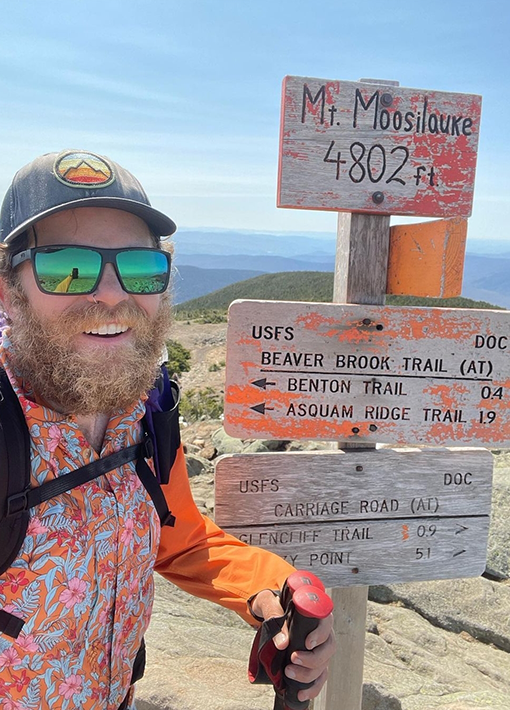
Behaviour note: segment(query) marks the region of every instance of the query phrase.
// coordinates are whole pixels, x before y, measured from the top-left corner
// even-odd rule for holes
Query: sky
[[[483,95],[483,102],[473,214],[469,221],[468,239],[510,240],[510,152],[508,138],[510,113],[509,50],[510,3],[505,0],[429,0],[425,3],[363,0],[177,0],[20,0],[3,3],[0,31],[0,84],[2,91],[0,118],[0,191],[3,195],[17,169],[40,154],[70,148],[84,149],[111,157],[139,177],[155,206],[169,214],[183,228],[205,227],[270,231],[335,233],[336,215],[330,212],[276,208],[276,191],[282,78],[289,75],[356,81],[363,77],[397,80],[404,87]]]

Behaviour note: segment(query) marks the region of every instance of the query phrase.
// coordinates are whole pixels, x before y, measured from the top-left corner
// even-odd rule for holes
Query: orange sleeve
[[[246,600],[263,589],[280,589],[288,575],[295,569],[276,554],[250,546],[223,531],[197,509],[191,493],[183,450],[181,445],[172,469],[169,483],[162,487],[169,507],[176,519],[175,527],[163,526],[161,533],[161,539],[155,568],[157,572],[184,590],[196,596],[208,599],[235,611],[251,625],[257,625],[247,608]]]

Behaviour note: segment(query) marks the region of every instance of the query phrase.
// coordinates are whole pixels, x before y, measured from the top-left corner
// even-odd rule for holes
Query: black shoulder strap
[[[149,434],[153,443],[157,462],[156,469],[160,483],[164,485],[168,483],[171,469],[175,461],[176,455],[181,443],[180,437],[179,414],[180,391],[177,382],[167,379],[167,385],[165,389],[165,400],[166,408],[162,411],[152,411],[149,416],[144,417],[142,423],[145,432]]]
[[[29,520],[29,510],[22,510],[19,515],[7,518],[5,514],[9,498],[20,494],[29,487],[31,470],[30,457],[30,438],[24,415],[21,406],[4,370],[0,368],[0,575],[7,570],[16,557],[24,541]]]
[[[153,501],[160,518],[161,525],[174,525],[175,519],[169,510],[160,485],[145,460],[155,455],[153,443],[144,421],[144,438],[142,442],[100,459],[67,474],[35,487],[30,487],[30,437],[24,414],[18,399],[4,370],[0,368],[0,575],[6,571],[16,557],[25,539],[30,509],[41,503],[93,480],[124,464],[136,459],[137,474]],[[180,443],[178,408],[178,396],[174,405],[168,412],[158,412],[154,432],[158,448],[159,469],[164,472],[163,483],[168,482],[170,470],[174,462]]]
[[[175,524],[175,518],[169,509],[164,495],[160,485],[147,463],[144,457],[141,456],[137,458],[136,467],[137,475],[149,494],[154,504],[160,520],[161,526],[167,525],[173,527]]]
[[[83,484],[91,481],[133,460],[143,458],[146,439],[142,443],[131,446],[88,464],[65,475],[46,482],[36,487],[29,487],[19,493],[13,494],[7,498],[5,512],[6,517],[17,515],[21,512],[32,508],[59,495],[69,491]]]

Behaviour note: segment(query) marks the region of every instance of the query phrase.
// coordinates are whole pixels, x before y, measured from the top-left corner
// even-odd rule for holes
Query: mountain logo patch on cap
[[[90,187],[97,188],[107,187],[115,180],[115,176],[113,168],[103,157],[84,151],[67,151],[57,156],[53,167],[54,173],[58,180],[68,186],[82,188]]]

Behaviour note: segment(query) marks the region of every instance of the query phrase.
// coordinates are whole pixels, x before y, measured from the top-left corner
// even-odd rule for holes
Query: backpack
[[[175,525],[175,519],[169,510],[160,484],[168,483],[171,469],[180,445],[179,418],[178,410],[179,394],[178,384],[169,379],[167,369],[163,366],[146,402],[146,411],[142,421],[144,435],[141,443],[126,448],[36,487],[31,487],[30,436],[21,406],[4,370],[0,369],[0,480],[0,576],[8,569],[16,557],[25,538],[30,516],[30,509],[41,503],[94,479],[132,460],[136,460],[136,472],[155,505],[162,525]],[[156,476],[152,472],[146,462],[146,458],[153,458]],[[0,618],[0,632],[3,623]]]

